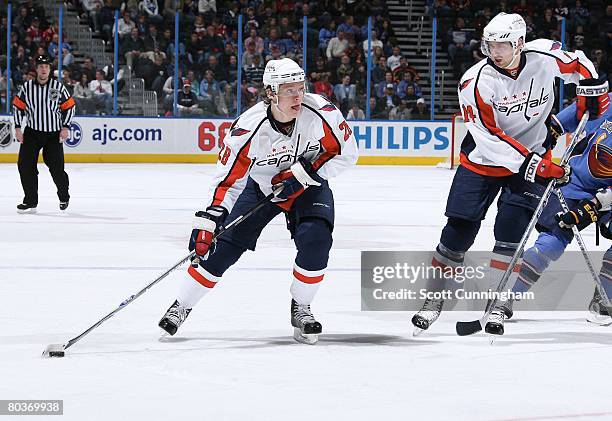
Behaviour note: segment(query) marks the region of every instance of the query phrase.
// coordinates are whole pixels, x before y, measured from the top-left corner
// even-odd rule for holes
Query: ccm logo
[[[604,94],[608,92],[608,88],[606,86],[590,87],[582,87],[578,86],[577,88],[576,86],[576,94],[582,96],[598,96]]]

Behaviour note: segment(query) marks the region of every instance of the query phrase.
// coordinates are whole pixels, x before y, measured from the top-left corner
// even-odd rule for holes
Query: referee
[[[37,162],[41,148],[43,152],[43,159],[49,170],[57,189],[60,211],[67,209],[69,202],[69,180],[64,168],[63,142],[68,138],[70,125],[75,112],[75,102],[63,84],[50,77],[51,67],[51,62],[45,55],[36,57],[36,79],[24,83],[19,92],[13,99],[13,114],[15,126],[15,135],[20,144],[18,160],[18,168],[24,193],[23,203],[17,205],[17,212],[22,213],[35,213],[38,202],[38,177]]]

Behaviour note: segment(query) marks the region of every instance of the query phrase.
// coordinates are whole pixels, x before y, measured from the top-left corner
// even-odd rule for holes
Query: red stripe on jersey
[[[460,153],[460,162],[462,166],[471,171],[478,174],[487,176],[498,177],[508,176],[513,174],[513,172],[506,168],[500,167],[495,167],[479,164],[474,163],[470,161],[465,153]]]
[[[574,59],[572,62],[566,63],[559,59],[555,57],[556,61],[561,73],[565,74],[578,73],[584,77],[582,78],[591,78],[593,77],[591,73],[578,59]]]
[[[339,155],[341,151],[340,145],[333,133],[331,128],[328,123],[323,119],[324,136],[319,141],[325,150],[325,152],[312,164],[314,169],[317,170],[323,165],[335,156]]]
[[[188,274],[196,281],[205,287],[209,288],[213,288],[216,284],[216,282],[211,281],[207,279],[192,266],[189,266],[188,270]]]
[[[23,111],[24,110],[26,110],[27,106],[25,102],[21,100],[18,96],[14,96],[13,101],[13,105],[17,108]]]
[[[515,139],[505,133],[502,129],[497,126],[494,115],[493,107],[485,102],[480,95],[477,86],[474,91],[476,100],[476,105],[480,113],[481,119],[484,125],[489,131],[492,134],[509,144],[525,157],[531,152]]]
[[[294,277],[300,281],[307,284],[314,284],[318,283],[322,281],[324,277],[324,275],[314,276],[312,277],[304,275],[298,272],[294,269],[293,272]]]
[[[220,206],[224,199],[228,191],[234,184],[238,180],[244,177],[247,173],[251,162],[248,156],[250,145],[250,139],[241,149],[232,166],[232,167],[227,175],[218,185],[215,189],[212,205],[215,206]]]

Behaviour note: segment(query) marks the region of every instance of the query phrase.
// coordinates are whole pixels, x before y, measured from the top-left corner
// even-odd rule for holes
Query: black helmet
[[[52,63],[49,58],[45,55],[40,55],[36,57],[36,65],[45,64],[51,65]]]

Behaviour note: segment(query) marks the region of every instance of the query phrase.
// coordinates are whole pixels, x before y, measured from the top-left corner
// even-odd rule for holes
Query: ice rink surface
[[[445,312],[431,330],[413,339],[409,312],[360,312],[360,250],[429,250],[436,246],[444,221],[444,205],[453,172],[429,167],[357,167],[333,182],[336,205],[335,241],[328,273],[312,308],[325,329],[317,346],[294,343],[289,316],[291,270],[295,252],[282,218],[275,219],[262,235],[255,253],[247,253],[193,312],[176,336],[161,342],[157,321],[174,299],[177,285],[186,275],[180,269],[73,347],[63,359],[44,359],[39,356],[48,343],[62,343],[84,330],[185,255],[192,215],[202,205],[214,166],[210,165],[148,165],[68,164],[72,198],[68,214],[60,215],[57,198],[46,167],[40,167],[40,199],[37,215],[19,215],[14,211],[22,196],[16,165],[0,165],[0,321],[0,399],[64,399],[63,417],[13,417],[19,420],[33,419],[92,420],[309,420],[612,420],[612,400],[610,396],[612,329],[586,324],[583,312],[519,313],[506,326],[506,334],[491,346],[483,333],[464,338],[454,335],[454,321],[475,319],[479,313]],[[493,244],[491,211],[472,250],[490,250]],[[593,249],[592,229],[584,234]]]

